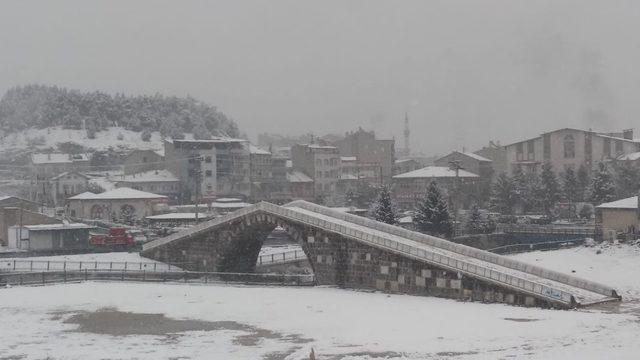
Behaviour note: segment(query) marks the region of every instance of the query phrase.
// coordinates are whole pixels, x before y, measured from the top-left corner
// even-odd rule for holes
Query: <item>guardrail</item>
[[[567,235],[580,235],[594,237],[597,233],[597,228],[592,226],[566,226],[540,225],[509,225],[499,224],[497,230],[506,233],[515,233],[538,234]]]
[[[63,271],[22,272],[8,273],[0,273],[0,289],[4,286],[39,285],[97,280],[114,281],[172,282],[177,282],[191,284],[209,284],[230,283],[250,285],[306,286],[315,286],[315,275],[262,274],[258,273],[231,273],[209,272],[192,272],[174,271],[154,272],[135,270],[108,271],[84,269],[86,270]]]
[[[93,261],[60,261],[38,260],[6,260],[0,259],[0,272],[33,271],[54,271],[65,270],[69,271],[78,270],[104,270],[108,271],[131,270],[142,270],[150,272],[180,271],[182,265],[188,265],[188,263],[173,264],[156,262],[115,262]]]
[[[486,250],[498,254],[512,254],[522,252],[532,251],[539,250],[546,250],[557,249],[564,246],[569,245],[579,245],[584,243],[586,239],[582,238],[581,239],[569,240],[546,242],[535,243],[525,244],[526,243],[520,244],[507,245]]]
[[[257,266],[266,265],[279,264],[298,261],[307,260],[306,254],[301,250],[293,250],[284,252],[260,255],[257,260]]]

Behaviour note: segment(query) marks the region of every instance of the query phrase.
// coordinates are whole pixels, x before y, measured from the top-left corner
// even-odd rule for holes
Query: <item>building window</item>
[[[605,138],[604,141],[603,150],[604,154],[603,154],[605,158],[611,156],[611,139],[607,138]]]
[[[324,159],[324,164],[325,166],[329,166],[329,159]]]
[[[212,171],[210,170],[206,170],[205,172],[205,176],[208,177],[212,177]]]
[[[618,139],[615,143],[615,151],[617,156],[619,156],[623,154],[623,142],[619,140]]]
[[[322,164],[322,160],[320,159],[316,159],[316,166],[321,166]]]
[[[535,144],[534,140],[529,140],[527,143],[527,160],[534,160],[535,158]]]
[[[211,156],[206,156],[205,159],[205,163],[212,163],[212,159]]]
[[[522,161],[523,159],[523,143],[519,143],[517,144],[516,145],[516,160],[518,161]]]
[[[146,163],[147,161],[147,157],[143,157],[142,160],[143,163]]]
[[[564,137],[564,157],[567,158],[575,158],[575,141],[572,135],[568,135]]]

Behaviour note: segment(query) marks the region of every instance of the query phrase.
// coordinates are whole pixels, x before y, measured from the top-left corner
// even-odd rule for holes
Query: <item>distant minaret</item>
[[[404,147],[405,156],[409,156],[411,154],[410,145],[410,132],[408,115],[409,114],[405,113],[404,135]]]

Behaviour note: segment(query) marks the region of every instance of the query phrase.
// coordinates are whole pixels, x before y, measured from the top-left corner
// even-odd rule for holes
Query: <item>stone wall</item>
[[[413,259],[367,245],[332,233],[321,231],[303,224],[285,221],[266,214],[254,214],[239,220],[234,221],[203,234],[173,242],[156,249],[145,251],[141,255],[165,262],[189,262],[188,270],[206,271],[253,272],[259,251],[266,236],[277,226],[284,228],[290,236],[300,244],[308,259],[319,285],[335,285],[345,288],[382,291],[392,293],[442,297],[467,301],[497,302],[529,306],[552,307],[552,303],[502,287]]]

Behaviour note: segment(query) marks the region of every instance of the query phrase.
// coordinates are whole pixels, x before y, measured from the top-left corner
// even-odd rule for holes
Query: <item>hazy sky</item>
[[[410,113],[413,149],[430,154],[463,148],[474,149],[493,139],[504,143],[554,128],[570,126],[606,130],[636,126],[640,111],[640,1],[613,1],[508,0],[326,1],[186,1],[109,1],[63,0],[49,1],[3,0],[0,4],[0,93],[13,86],[30,83],[54,84],[71,88],[132,94],[155,93],[183,96],[188,94],[215,105],[235,120],[253,139],[258,132],[305,133],[340,133],[361,126],[401,141],[403,113]]]

